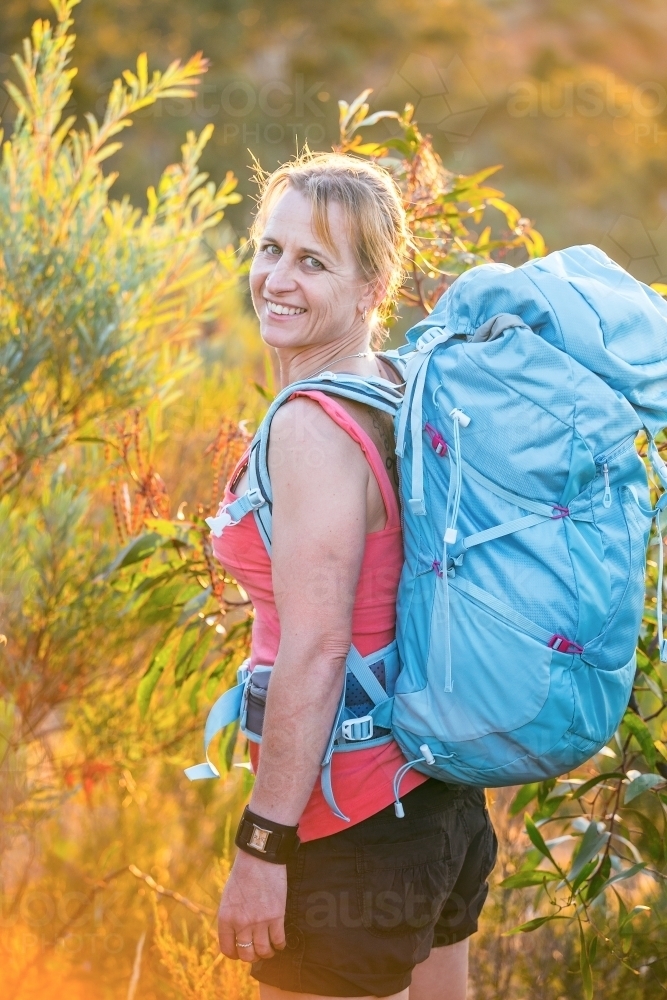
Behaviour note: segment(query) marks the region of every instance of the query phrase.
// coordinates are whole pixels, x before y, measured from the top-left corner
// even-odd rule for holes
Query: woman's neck
[[[317,373],[331,369],[337,373],[346,373],[364,376],[376,376],[380,373],[374,354],[370,349],[367,332],[363,337],[351,338],[331,344],[307,346],[301,349],[276,349],[279,368],[279,379],[281,389],[297,381],[305,379]]]

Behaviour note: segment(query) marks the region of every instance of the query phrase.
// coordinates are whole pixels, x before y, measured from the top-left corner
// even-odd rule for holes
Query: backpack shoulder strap
[[[259,531],[268,553],[271,554],[272,494],[268,465],[268,447],[271,423],[276,411],[297,391],[314,390],[355,401],[384,411],[394,416],[400,407],[403,398],[400,386],[380,378],[370,378],[352,375],[338,375],[327,371],[319,376],[293,383],[284,389],[275,399],[259,427],[252,444],[248,465],[249,488],[246,495],[252,498],[250,504],[246,499],[245,510],[237,512],[242,515],[252,508]],[[234,517],[231,504],[226,510]]]

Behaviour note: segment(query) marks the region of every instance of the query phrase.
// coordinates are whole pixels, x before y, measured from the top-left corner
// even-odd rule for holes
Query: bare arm
[[[252,800],[252,810],[289,826],[297,823],[312,791],[342,689],[345,661],[351,640],[353,607],[364,549],[369,468],[358,445],[328,417],[316,402],[298,397],[280,410],[272,426],[269,465],[274,496],[272,565],[275,599],[281,627],[281,640],[269,690],[260,765]]]
[[[346,656],[351,642],[353,609],[367,530],[367,503],[370,470],[358,445],[313,401],[299,397],[282,406],[272,421],[269,466],[274,499],[272,562],[274,592],[281,630],[281,642],[271,678],[264,722],[261,758],[251,804],[254,813],[286,825],[296,825],[313,790],[342,689]],[[286,885],[284,868],[239,852],[224,893],[219,918],[220,941],[223,953],[250,961],[273,954],[273,949],[284,947],[284,914]],[[236,952],[234,937],[255,942],[255,947]]]

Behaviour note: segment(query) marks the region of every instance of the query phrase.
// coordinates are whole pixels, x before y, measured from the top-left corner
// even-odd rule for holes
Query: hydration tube
[[[405,815],[404,808],[400,800],[400,786],[403,779],[410,769],[418,764],[423,762],[430,766],[435,765],[435,758],[447,759],[456,755],[454,753],[448,754],[433,754],[427,744],[423,744],[419,748],[423,756],[401,766],[397,771],[395,775],[393,784],[394,798],[394,807],[396,818],[404,818]]]

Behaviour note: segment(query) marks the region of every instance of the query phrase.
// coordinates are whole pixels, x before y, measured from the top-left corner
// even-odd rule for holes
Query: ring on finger
[[[253,947],[254,942],[252,940],[249,942],[245,943],[239,942],[237,939],[235,942],[237,948],[248,948]]]

